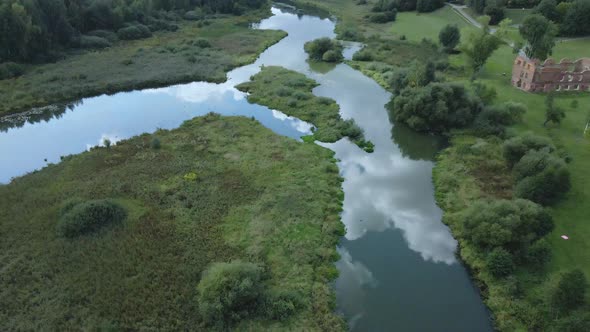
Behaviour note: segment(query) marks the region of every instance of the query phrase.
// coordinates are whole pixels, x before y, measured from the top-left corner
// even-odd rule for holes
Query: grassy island
[[[364,140],[362,129],[355,124],[353,120],[343,120],[339,113],[339,106],[334,100],[324,97],[318,97],[312,94],[313,88],[317,86],[316,82],[307,78],[302,74],[276,66],[266,66],[260,72],[252,77],[250,81],[237,86],[238,89],[249,93],[248,98],[249,102],[260,104],[279,110],[287,115],[292,116],[313,124],[317,128],[310,138],[325,142],[334,142],[346,136],[367,152],[373,152],[373,143]]]
[[[64,157],[62,162],[18,178],[9,184],[0,186],[0,225],[2,261],[0,286],[0,325],[2,330],[76,329],[187,330],[235,328],[245,330],[291,329],[296,330],[331,330],[344,328],[343,321],[334,314],[334,295],[329,283],[338,273],[333,263],[337,258],[336,245],[344,230],[339,218],[342,199],[341,180],[332,152],[315,144],[303,143],[277,135],[254,120],[210,114],[186,122],[178,129],[146,134],[77,155]],[[257,281],[248,296],[239,297],[240,309],[225,303],[224,312],[213,310],[210,301],[216,301],[220,275]],[[228,318],[222,327],[210,320],[220,314],[241,318],[236,322]],[[200,285],[205,275],[208,281]]]

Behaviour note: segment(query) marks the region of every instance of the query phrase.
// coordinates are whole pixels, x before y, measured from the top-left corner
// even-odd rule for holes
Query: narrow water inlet
[[[58,162],[60,156],[81,152],[107,138],[113,142],[146,132],[153,132],[158,128],[170,129],[179,126],[183,121],[209,112],[254,117],[267,127],[280,134],[295,138],[309,134],[311,125],[262,106],[248,103],[245,94],[235,89],[235,85],[246,81],[264,65],[276,65],[300,72],[317,81],[320,85],[314,89],[314,94],[335,99],[340,106],[343,118],[353,118],[375,145],[375,152],[370,155],[345,139],[331,144],[320,143],[336,152],[343,181],[345,196],[342,218],[348,232],[338,248],[341,258],[337,265],[341,276],[335,281],[338,309],[347,319],[352,330],[363,331],[491,331],[488,313],[463,266],[456,258],[457,243],[441,220],[442,213],[435,203],[431,174],[437,141],[391,125],[384,107],[391,95],[376,83],[345,64],[315,71],[306,60],[303,43],[321,37],[334,37],[334,23],[328,19],[290,13],[273,7],[273,15],[256,26],[261,29],[280,29],[289,32],[288,36],[264,52],[254,64],[238,68],[229,73],[227,83],[217,84],[200,82],[85,99],[58,117],[17,127],[8,127],[0,133],[0,183],[44,166],[46,162]],[[359,45],[352,44],[347,56]]]

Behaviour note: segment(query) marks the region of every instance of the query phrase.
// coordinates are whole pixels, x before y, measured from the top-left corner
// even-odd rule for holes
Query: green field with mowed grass
[[[334,312],[334,294],[329,284],[338,274],[334,264],[337,259],[336,245],[344,232],[339,216],[342,204],[341,180],[332,152],[315,144],[303,143],[275,134],[253,119],[211,114],[185,122],[180,128],[143,135],[73,156],[0,186],[0,233],[3,239],[0,243],[2,273],[0,279],[0,330],[199,330],[206,329],[277,330],[343,330],[343,322]],[[264,295],[263,299],[242,298],[235,312],[227,312],[227,318],[211,322],[205,315],[218,307],[202,304],[197,289],[206,268],[217,262],[236,261],[249,262],[249,270],[259,273],[256,286]],[[234,317],[241,317],[237,325],[230,325]]]

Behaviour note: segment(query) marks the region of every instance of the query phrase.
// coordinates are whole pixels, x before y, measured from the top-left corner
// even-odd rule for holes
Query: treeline
[[[79,47],[86,43],[97,42],[97,38],[102,38],[107,34],[103,31],[118,31],[125,28],[133,27],[127,36],[145,37],[155,30],[174,30],[179,27],[168,22],[182,18],[195,19],[211,13],[241,14],[248,9],[261,7],[267,0],[4,0],[0,5],[0,63],[7,61],[24,62],[42,62],[55,59],[63,49],[74,47]]]
[[[374,3],[371,9],[373,13],[367,17],[371,22],[378,23],[383,23],[395,21],[397,12],[411,11],[424,12],[431,12],[445,5],[443,0],[379,0]],[[356,3],[359,5],[367,5],[367,0],[360,0]]]

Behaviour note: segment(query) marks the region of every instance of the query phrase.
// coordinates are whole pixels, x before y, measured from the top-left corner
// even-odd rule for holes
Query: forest
[[[204,15],[219,13],[239,15],[248,9],[260,7],[267,2],[263,0],[8,0],[0,3],[0,63],[7,62],[41,63],[60,59],[67,48],[76,48],[103,45],[109,41],[105,37],[116,31],[120,39],[135,39],[151,35],[151,31],[179,29],[172,22],[181,18],[197,20]]]

